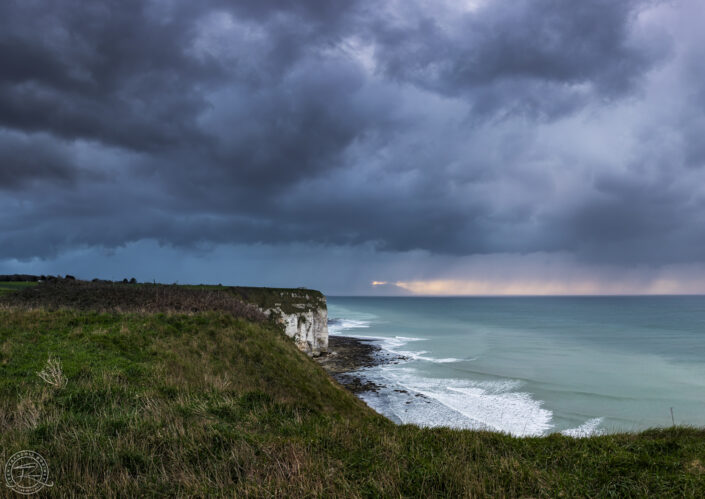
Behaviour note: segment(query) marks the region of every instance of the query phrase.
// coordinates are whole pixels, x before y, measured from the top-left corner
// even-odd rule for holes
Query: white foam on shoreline
[[[360,394],[360,398],[376,411],[399,424],[411,424],[421,427],[438,427],[442,426],[460,429],[486,430],[490,429],[482,425],[479,421],[475,421],[456,411],[432,399],[415,397],[414,394],[403,394],[391,390],[385,389],[378,392],[365,392]]]
[[[561,434],[575,438],[584,438],[596,435],[599,435],[603,433],[599,428],[600,424],[601,424],[603,420],[602,416],[597,418],[589,419],[584,423],[576,428],[568,429],[564,430],[560,432]]]
[[[376,410],[402,423],[411,423],[426,427],[444,426],[456,428],[484,429],[509,433],[516,436],[527,436],[542,435],[551,428],[552,411],[542,408],[542,402],[535,400],[527,393],[513,391],[522,385],[518,380],[490,381],[481,382],[457,379],[439,379],[420,377],[414,369],[393,366],[382,366],[361,374],[384,387],[380,394],[368,395],[362,398]]]

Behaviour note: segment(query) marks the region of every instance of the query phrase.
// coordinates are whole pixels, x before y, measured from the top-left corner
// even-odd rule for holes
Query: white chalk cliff
[[[275,306],[263,311],[268,316],[274,316],[278,322],[284,326],[284,331],[287,336],[293,338],[298,348],[310,355],[317,356],[328,351],[328,345],[327,308],[325,298],[312,299],[308,294],[302,293],[298,295],[294,294],[290,296],[300,302],[288,303],[285,311],[279,302]]]

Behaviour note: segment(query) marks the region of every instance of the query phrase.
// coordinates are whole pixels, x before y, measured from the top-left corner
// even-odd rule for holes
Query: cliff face
[[[284,330],[288,337],[292,337],[299,349],[313,356],[317,356],[328,351],[327,307],[326,306],[305,310],[302,303],[301,310],[290,313],[286,313],[278,307],[264,311],[266,315],[275,314],[275,318],[284,326]]]
[[[325,296],[318,291],[305,289],[268,288],[256,288],[234,287],[230,289],[247,301],[256,305],[269,317],[282,325],[287,336],[293,338],[299,349],[313,356],[317,356],[328,351],[327,306]]]

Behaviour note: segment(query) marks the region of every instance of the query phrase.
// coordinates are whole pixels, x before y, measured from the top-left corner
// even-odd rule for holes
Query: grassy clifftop
[[[320,291],[303,288],[269,288],[265,287],[221,286],[197,286],[198,288],[205,289],[223,290],[233,295],[246,302],[254,304],[263,310],[279,308],[282,312],[289,314],[325,308],[326,304],[325,296]]]
[[[21,306],[70,307],[83,309],[118,310],[146,310],[201,311],[207,308],[220,309],[231,307],[230,311],[240,315],[233,307],[242,308],[241,304],[249,304],[261,310],[273,309],[277,308],[287,314],[324,308],[326,304],[325,296],[319,291],[302,288],[277,288],[210,285],[166,285],[162,284],[115,282],[97,280],[90,282],[52,277],[52,280],[30,281],[2,281],[2,277],[16,277],[14,276],[0,276],[0,294],[8,294],[13,291],[23,291],[7,298],[12,304]],[[19,278],[36,278],[36,276],[15,276]]]
[[[192,310],[156,306],[119,310],[109,306],[59,307],[19,305],[8,295],[0,299],[0,465],[15,451],[32,449],[46,457],[54,487],[45,490],[49,495],[132,496],[140,495],[363,496],[514,496],[535,497],[576,496],[705,496],[705,430],[677,428],[576,440],[562,436],[521,439],[493,433],[397,426],[380,417],[334,382],[271,323],[241,316],[233,309],[205,306]],[[61,363],[61,373],[46,381],[36,374],[46,368],[49,358]]]

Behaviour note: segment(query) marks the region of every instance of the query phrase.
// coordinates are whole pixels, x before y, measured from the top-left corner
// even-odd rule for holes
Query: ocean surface
[[[485,429],[521,436],[542,435],[557,432],[577,437],[603,433],[672,426],[672,416],[676,424],[705,427],[705,296],[671,296],[667,297],[527,297],[477,298],[328,298],[329,334],[373,338],[386,350],[405,356],[408,360],[361,370],[361,377],[385,386],[377,393],[369,392],[361,396],[368,405],[396,422],[430,426]]]

